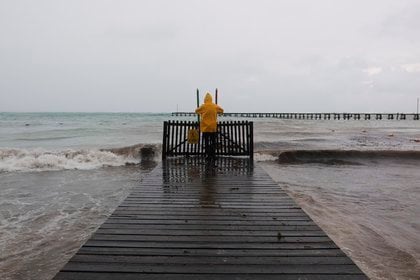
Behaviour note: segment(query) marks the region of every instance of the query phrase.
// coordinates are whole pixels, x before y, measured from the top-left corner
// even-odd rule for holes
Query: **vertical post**
[[[245,129],[246,123],[242,121],[241,124],[240,128],[241,130],[241,146],[245,152],[246,148],[246,138]],[[243,153],[242,150],[241,152]]]
[[[237,126],[237,121],[234,121],[232,125],[234,137],[234,141],[233,152],[237,155],[238,148],[237,144],[238,146],[238,137],[237,128],[238,124]]]
[[[250,127],[250,136],[249,141],[250,151],[249,149],[250,153],[250,157],[251,161],[253,161],[254,155],[253,156],[254,151],[253,144],[253,122],[251,122],[249,123]]]
[[[183,121],[183,125],[182,142],[183,142],[182,147],[182,154],[184,155],[188,154],[186,149],[188,144],[188,125],[186,120],[184,123]]]
[[[222,126],[223,130],[222,128],[223,134],[223,154],[226,155],[227,153],[227,141],[226,139],[227,135],[226,122],[223,122]]]
[[[178,132],[178,121],[174,121],[172,124],[173,129],[172,131],[171,148],[172,155],[175,155],[176,153],[177,142]]]
[[[167,122],[165,121],[163,125],[163,134],[162,151],[162,160],[166,159],[166,151],[167,145],[166,147],[167,139]]]
[[[197,107],[198,109],[200,105],[199,104],[199,90],[197,87],[196,94]],[[200,125],[200,116],[199,114],[197,118],[198,122],[198,125]]]
[[[165,157],[166,157],[170,148],[170,138],[172,133],[171,132],[171,127],[174,127],[172,126],[171,125],[171,121],[167,121],[166,134],[167,135],[166,138],[167,138],[166,143],[166,148]]]
[[[218,90],[216,87],[215,92],[215,104],[218,104]]]
[[[181,147],[182,139],[183,127],[182,125],[183,121],[178,121],[177,126],[178,128],[179,126],[179,133],[177,135],[178,138],[176,146],[177,146],[176,152],[177,150],[178,154],[179,156],[182,152],[182,145]]]

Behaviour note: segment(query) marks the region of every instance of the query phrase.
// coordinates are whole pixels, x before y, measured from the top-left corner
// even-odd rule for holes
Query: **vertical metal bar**
[[[170,144],[171,130],[171,122],[168,122],[167,127],[167,143],[166,154],[167,156],[170,148]]]
[[[178,155],[180,155],[182,151],[181,143],[182,141],[182,125],[183,121],[178,122],[179,130],[177,137],[177,151]]]
[[[250,122],[250,137],[249,141],[250,151],[250,159],[253,160],[254,156],[253,138],[253,122]]]
[[[233,143],[234,145],[232,147],[232,154],[235,154],[236,152],[237,135],[236,132],[236,124],[235,126],[236,121],[233,121],[232,123],[232,127]]]
[[[199,145],[199,141],[197,143],[193,145],[193,153],[196,154],[197,152],[198,147]],[[193,121],[192,124],[194,129],[198,128],[197,127],[195,121]],[[200,139],[199,137],[198,141],[199,139]]]
[[[239,154],[241,153],[240,148],[239,148],[241,143],[240,126],[240,121],[238,121],[235,126],[235,130],[237,135],[237,142],[236,149],[236,153]]]
[[[236,127],[236,129],[238,132],[238,145],[237,147],[239,155],[241,152],[240,145],[241,147],[241,125],[239,121],[238,122],[238,123]]]
[[[224,140],[225,142],[225,155],[228,155],[229,153],[229,141],[230,137],[229,130],[229,123],[231,122],[227,121],[225,123],[225,136],[226,136]]]
[[[220,125],[219,143],[220,147],[220,155],[223,155],[224,153],[224,138],[223,133],[224,125],[223,123],[225,122],[221,122]]]
[[[245,128],[246,124],[243,120],[240,127],[241,127],[241,137],[242,141],[241,142],[241,146],[243,149],[242,153],[246,155],[246,139]]]
[[[219,133],[218,137],[219,145],[219,151],[220,155],[223,155],[224,153],[223,136],[222,137],[223,129],[223,122],[220,122],[219,125]]]
[[[181,121],[180,127],[179,140],[179,154],[183,155],[182,154],[183,145],[182,143],[183,139],[184,121]]]
[[[168,142],[167,155],[171,156],[171,152],[170,152],[173,146],[173,123],[174,122],[170,121],[168,123]]]
[[[245,121],[245,125],[246,137],[246,147],[245,145],[246,149],[247,155],[249,155],[249,125],[248,121]]]
[[[162,160],[166,159],[166,137],[167,133],[166,132],[167,123],[168,122],[164,121],[163,126],[163,131],[162,148]]]
[[[214,138],[214,151],[216,155],[220,155],[219,142],[220,127],[219,123],[217,123],[216,136]]]
[[[185,136],[186,132],[186,120],[185,123],[183,121],[182,130],[181,139],[181,143],[183,143],[181,147],[180,147],[182,150],[182,154],[185,154],[185,150],[187,142],[186,140],[185,142],[186,138]]]
[[[200,105],[199,104],[199,90],[197,87],[196,94],[197,103],[197,107],[198,109]],[[197,116],[198,123],[200,123],[200,115]]]
[[[183,136],[183,140],[182,141],[184,142],[183,147],[183,154],[185,155],[187,154],[187,150],[188,146],[187,148],[188,143],[187,138],[188,140],[188,126],[187,121],[185,121],[184,128]]]
[[[229,125],[228,127],[229,121],[226,121],[225,124],[224,130],[225,138],[224,137],[225,152],[226,156],[229,152],[229,140],[228,142],[229,136]]]
[[[201,137],[200,153],[200,155],[204,155],[205,154],[204,137]]]
[[[235,140],[234,125],[234,121],[232,121],[230,125],[231,137],[231,143],[230,148],[231,146],[230,154],[233,154],[235,149],[235,145],[234,147],[236,141]]]
[[[239,153],[238,152],[238,141],[239,143],[238,139],[239,141],[238,137],[239,139],[238,134],[238,125],[237,121],[234,122],[234,126],[235,142],[235,154]]]
[[[182,121],[180,125],[179,141],[179,152],[182,156],[182,150],[183,146],[182,143],[183,139],[183,135],[184,125],[183,126],[184,121]]]
[[[199,155],[200,148],[201,144],[201,137],[202,139],[201,134],[199,130],[198,131],[199,123],[198,121],[195,125],[195,127],[199,133],[199,138],[197,144],[195,146],[195,154],[198,155]]]
[[[191,155],[191,145],[188,140],[189,134],[190,129],[191,131],[191,121],[189,121],[187,122],[186,137],[186,151],[187,155]]]
[[[174,143],[171,148],[173,149],[173,155],[176,155],[176,150],[177,152],[176,146],[177,148],[178,131],[178,121],[176,121],[175,123],[174,121],[174,125],[175,133],[173,133],[173,137]]]

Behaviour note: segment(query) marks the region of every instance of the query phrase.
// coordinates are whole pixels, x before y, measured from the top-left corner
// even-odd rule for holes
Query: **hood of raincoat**
[[[212,103],[212,97],[210,93],[208,92],[207,92],[204,99],[204,103]]]

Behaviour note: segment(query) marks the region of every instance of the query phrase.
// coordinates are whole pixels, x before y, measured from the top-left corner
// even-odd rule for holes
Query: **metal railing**
[[[217,129],[216,145],[215,147],[216,155],[221,156],[248,156],[253,160],[253,122],[247,121],[224,121],[218,122]],[[172,156],[199,156],[205,154],[204,143],[203,139],[200,134],[200,137],[197,144],[193,144],[188,141],[188,134],[191,129],[199,129],[199,124],[195,121],[165,121],[163,125],[162,159]]]

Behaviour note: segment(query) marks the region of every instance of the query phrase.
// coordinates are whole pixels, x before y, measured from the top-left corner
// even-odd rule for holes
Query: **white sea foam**
[[[278,157],[274,155],[269,153],[257,152],[258,153],[254,153],[254,158],[257,162],[268,161],[274,161],[278,159]]]
[[[16,149],[0,148],[0,172],[23,171],[35,171],[58,170],[66,170],[70,169],[77,170],[87,170],[94,169],[106,166],[121,166],[130,163],[137,163],[140,161],[131,155],[121,155],[108,151],[104,151],[92,149],[80,150],[71,150],[71,149],[56,151],[41,149]]]

